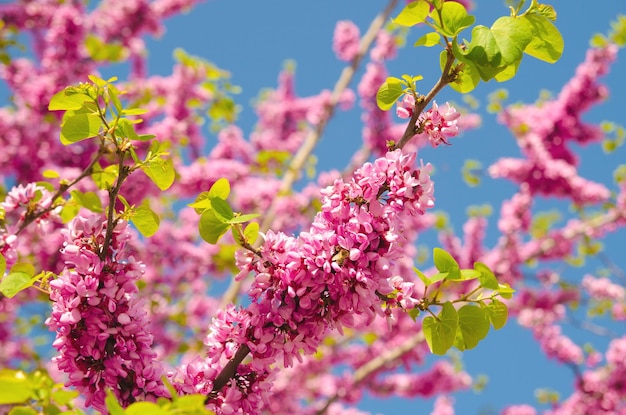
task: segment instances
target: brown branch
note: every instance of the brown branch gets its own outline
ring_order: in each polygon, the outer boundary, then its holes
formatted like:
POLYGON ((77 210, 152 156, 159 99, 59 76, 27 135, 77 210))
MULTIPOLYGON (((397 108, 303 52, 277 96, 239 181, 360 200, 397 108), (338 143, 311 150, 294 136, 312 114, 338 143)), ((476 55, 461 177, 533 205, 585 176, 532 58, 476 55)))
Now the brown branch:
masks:
POLYGON ((421 96, 416 102, 414 110, 410 120, 400 140, 392 149, 393 150, 402 148, 416 135, 417 123, 421 114, 427 106, 441 90, 458 76, 457 71, 452 68, 455 58, 449 46, 446 50, 447 54, 446 63, 442 71, 442 75, 426 96, 421 96))
POLYGON ((18 235, 34 221, 58 207, 54 202, 68 190, 80 181, 93 173, 93 168, 105 151, 104 147, 100 147, 99 151, 89 164, 83 171, 83 172, 69 183, 60 185, 59 188, 51 198, 51 205, 40 211, 27 214, 15 234, 18 235))
MULTIPOLYGON (((369 360, 357 369, 353 376, 352 386, 356 387, 365 381, 368 377, 401 357, 412 350, 425 340, 423 332, 420 331, 395 348, 390 350, 386 353, 382 354, 371 360, 369 360)), ((316 413, 316 415, 322 415, 326 412, 330 405, 341 398, 340 393, 336 393, 329 397, 322 407, 316 413)))
POLYGON ((104 262, 107 256, 108 249, 111 242, 114 229, 117 223, 117 219, 114 217, 116 200, 125 179, 131 174, 131 169, 124 165, 126 151, 118 150, 119 157, 118 168, 118 175, 116 185, 111 189, 109 189, 109 204, 107 212, 107 220, 105 237, 103 243, 100 253, 98 255, 100 259, 104 262))

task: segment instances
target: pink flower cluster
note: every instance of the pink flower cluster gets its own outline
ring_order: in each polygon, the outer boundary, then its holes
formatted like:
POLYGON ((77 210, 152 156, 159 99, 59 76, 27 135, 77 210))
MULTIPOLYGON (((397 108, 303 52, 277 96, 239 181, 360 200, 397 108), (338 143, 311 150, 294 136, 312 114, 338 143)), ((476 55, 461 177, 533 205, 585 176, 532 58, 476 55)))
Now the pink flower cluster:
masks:
POLYGON ((590 181, 578 175, 577 168, 578 161, 569 146, 572 141, 583 144, 602 140, 603 134, 599 127, 584 123, 581 118, 581 114, 607 95, 606 88, 598 83, 598 78, 607 73, 611 62, 616 59, 617 48, 614 44, 603 48, 593 48, 588 51, 585 62, 578 66, 575 77, 566 84, 557 99, 546 102, 539 106, 528 106, 508 108, 501 116, 501 120, 515 132, 526 159, 503 158, 488 169, 492 177, 504 177, 521 184, 527 183, 530 191, 534 194, 551 195, 559 197, 571 197, 575 203, 595 203, 607 200, 610 195, 609 190, 601 184, 590 181))
MULTIPOLYGON (((356 171, 350 181, 335 180, 334 185, 322 191, 322 207, 308 232, 303 232, 296 238, 280 233, 268 232, 258 255, 248 252, 238 254, 239 279, 252 272, 255 277, 249 292, 251 303, 247 308, 219 314, 214 321, 208 341, 210 362, 217 363, 234 355, 240 344, 246 344, 253 357, 250 367, 255 371, 246 374, 247 381, 244 395, 249 398, 251 380, 268 378, 268 370, 277 360, 290 367, 295 359, 302 360, 301 354, 313 354, 329 330, 368 324, 377 316, 386 316, 390 310, 382 305, 411 306, 411 285, 393 278, 394 261, 403 255, 405 217, 424 214, 425 210, 433 206, 433 184, 429 176, 431 165, 414 168, 415 154, 404 155, 398 149, 356 171), (402 289, 394 299, 384 297, 402 289)), ((204 390, 213 374, 204 370, 194 387, 204 390)), ((235 377, 222 396, 228 396, 235 386, 242 394, 235 377)), ((232 408, 221 405, 219 413, 231 413, 232 408)), ((200 372, 187 366, 187 374, 200 372)), ((186 374, 185 383, 193 383, 186 374)), ((259 406, 263 400, 256 397, 259 406)))
MULTIPOLYGON (((455 108, 446 103, 445 106, 439 107, 436 102, 433 102, 432 108, 420 115, 419 124, 433 147, 437 147, 441 144, 449 145, 448 139, 457 136, 459 132, 459 128, 457 122, 461 114, 457 112, 455 108)), ((415 107, 415 97, 411 94, 405 94, 402 100, 397 104, 396 111, 397 116, 404 119, 412 117, 415 107)))
POLYGON ((358 27, 352 21, 343 20, 336 23, 333 39, 333 49, 339 59, 345 61, 350 61, 358 54, 359 48, 359 42, 360 32, 358 27))
POLYGON ((52 345, 60 352, 53 360, 61 371, 70 375, 67 385, 76 387, 86 401, 86 405, 105 412, 104 400, 106 388, 111 389, 119 401, 125 406, 137 400, 152 400, 169 394, 160 380, 164 372, 155 359, 156 355, 151 349, 152 337, 146 330, 147 316, 142 303, 135 295, 138 291, 135 283, 143 273, 144 265, 125 253, 125 244, 130 235, 125 222, 120 222, 115 229, 104 261, 98 255, 105 237, 106 224, 98 214, 88 217, 77 216, 64 231, 66 241, 62 250, 65 259, 66 267, 59 277, 50 283, 50 297, 53 302, 52 313, 45 323, 51 330, 56 331, 56 339, 52 345))

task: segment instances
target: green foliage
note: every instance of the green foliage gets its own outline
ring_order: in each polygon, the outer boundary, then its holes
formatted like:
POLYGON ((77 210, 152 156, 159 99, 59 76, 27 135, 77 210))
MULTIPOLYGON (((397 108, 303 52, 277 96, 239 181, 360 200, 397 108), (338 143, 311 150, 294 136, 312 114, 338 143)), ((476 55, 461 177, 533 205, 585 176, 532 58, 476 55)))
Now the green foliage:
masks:
POLYGON ((159 228, 160 222, 159 216, 151 209, 147 201, 145 200, 143 204, 133 209, 130 214, 130 219, 140 233, 145 237, 149 237, 155 234, 159 228))
MULTIPOLYGON (((18 262, 12 266, 8 273, 4 276, 4 272, 0 273, 0 293, 6 297, 11 298, 21 291, 22 291, 30 287, 41 278, 43 274, 35 275, 35 269, 31 264, 18 262)), ((3 271, 6 269, 6 263, 4 257, 0 261, 0 270, 3 271)))
POLYGON ((425 286, 424 295, 416 309, 407 310, 410 316, 415 320, 421 311, 428 311, 431 315, 424 318, 423 327, 425 338, 432 353, 439 355, 443 355, 453 346, 461 351, 474 348, 488 333, 491 326, 497 331, 504 326, 508 317, 508 310, 505 304, 496 297, 510 298, 514 291, 506 284, 500 284, 491 269, 484 263, 476 262, 473 269, 460 269, 458 263, 449 253, 442 249, 436 247, 433 251, 434 264, 438 272, 429 277, 418 269, 414 267, 416 273, 425 286), (474 281, 478 283, 466 294, 462 294, 457 298, 440 301, 439 297, 448 285, 467 281, 474 281), (432 310, 433 306, 442 308, 436 316, 432 310), (455 304, 467 303, 457 309, 455 304))
POLYGON ((205 404, 206 396, 201 394, 193 394, 182 396, 177 396, 175 391, 169 391, 173 397, 171 400, 163 398, 159 398, 156 403, 150 402, 137 402, 133 403, 126 408, 121 406, 111 391, 107 389, 107 395, 105 399, 105 403, 110 415, 214 415, 214 412, 206 409, 205 404))
POLYGON ((389 110, 396 102, 404 92, 405 85, 400 79, 393 77, 388 77, 378 90, 376 96, 378 107, 383 110, 389 110))
POLYGON ((458 314, 451 302, 446 302, 437 316, 429 316, 425 318, 422 324, 424 334, 427 342, 432 353, 439 355, 443 355, 453 346, 458 328, 458 314))
POLYGON ((259 214, 242 214, 234 211, 226 200, 230 193, 230 185, 227 179, 221 177, 212 186, 208 192, 202 192, 190 206, 195 209, 196 213, 200 215, 199 228, 200 236, 207 242, 211 244, 216 244, 223 235, 231 229, 235 241, 240 245, 246 247, 250 247, 257 239, 259 232, 259 225, 254 222, 243 228, 242 224, 251 220, 259 216, 259 214))
POLYGON ((469 159, 464 162, 462 169, 462 175, 463 179, 469 186, 474 187, 480 184, 480 174, 482 167, 482 165, 479 160, 469 159))
POLYGON ((126 51, 122 44, 110 41, 105 42, 93 34, 89 34, 85 39, 85 46, 90 56, 94 61, 103 62, 109 62, 113 63, 123 61, 126 57, 126 51))
POLYGON ((63 413, 67 415, 76 414, 76 415, 84 413, 73 407, 73 403, 78 396, 78 392, 66 390, 62 384, 56 384, 44 370, 36 370, 29 374, 20 370, 0 369, 0 405, 11 405, 9 415, 26 414, 45 414, 54 415, 63 413))
MULTIPOLYGON (((515 77, 524 53, 549 63, 555 63, 562 54, 564 45, 562 36, 552 22, 556 19, 556 13, 552 6, 531 1, 526 11, 521 12, 521 8, 527 1, 520 1, 517 8, 511 8, 511 15, 498 18, 491 26, 477 25, 472 28, 470 41, 463 40, 459 37, 475 23, 475 17, 469 13, 461 3, 437 1, 417 0, 407 4, 392 22, 397 25, 408 27, 423 23, 434 30, 421 36, 413 45, 431 47, 439 44, 443 49, 440 55, 440 65, 443 72, 441 80, 460 93, 469 93, 482 81, 486 82, 492 79, 502 82, 515 77)), ((389 77, 380 88, 377 95, 377 105, 383 110, 389 110, 402 95, 409 92, 398 78, 389 77)))

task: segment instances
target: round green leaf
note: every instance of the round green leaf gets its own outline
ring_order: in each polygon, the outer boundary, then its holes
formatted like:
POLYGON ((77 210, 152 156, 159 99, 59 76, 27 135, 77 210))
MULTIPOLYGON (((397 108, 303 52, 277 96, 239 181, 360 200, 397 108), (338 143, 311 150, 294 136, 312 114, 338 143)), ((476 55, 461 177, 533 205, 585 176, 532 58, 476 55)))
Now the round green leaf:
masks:
POLYGON ((393 77, 388 77, 379 89, 376 96, 377 104, 380 109, 385 111, 391 109, 393 106, 403 93, 404 89, 404 83, 400 79, 393 77))
POLYGON ((234 217, 234 214, 230 206, 227 201, 218 197, 215 197, 210 199, 213 212, 215 216, 220 222, 225 223, 231 223, 231 221, 234 217))
POLYGON ((28 274, 24 272, 15 272, 11 271, 10 273, 4 276, 0 282, 0 293, 6 297, 11 298, 21 291, 31 286, 32 284, 32 277, 28 274))
POLYGON ((421 37, 414 43, 414 47, 421 46, 431 47, 436 45, 440 43, 441 38, 439 34, 435 32, 431 32, 426 34, 421 37))
POLYGON ((397 17, 392 20, 396 24, 409 27, 424 22, 430 11, 430 6, 425 0, 419 0, 408 3, 398 15, 397 17))
POLYGON ((446 302, 437 318, 429 316, 424 319, 422 328, 428 345, 432 353, 439 355, 444 355, 453 345, 458 325, 458 315, 453 305, 449 302, 446 302))
POLYGON ((103 123, 97 113, 79 113, 65 117, 61 127, 60 139, 62 144, 67 145, 97 136, 103 123))
POLYGON ((131 220, 139 232, 145 237, 149 237, 155 234, 158 229, 160 224, 160 220, 158 216, 146 203, 133 209, 132 214, 131 220))
POLYGON ((48 108, 50 111, 61 110, 77 110, 81 108, 86 101, 90 100, 89 96, 85 94, 72 92, 65 89, 58 92, 51 98, 48 108))
POLYGON ((507 306, 503 303, 497 300, 494 300, 485 308, 489 319, 494 329, 498 330, 503 327, 506 323, 508 318, 508 310, 507 306))
POLYGON ((248 222, 249 221, 260 216, 260 214, 246 214, 242 215, 234 216, 232 219, 228 220, 228 223, 232 224, 248 222))
POLYGON ((486 310, 480 307, 472 305, 465 305, 458 310, 458 326, 463 342, 464 349, 472 349, 487 335, 490 327, 486 310))
POLYGON ((453 280, 457 280, 461 278, 460 269, 458 264, 454 258, 446 251, 440 248, 434 248, 433 253, 434 262, 436 269, 443 273, 447 271, 448 275, 445 279, 453 280))
POLYGON ((497 280, 495 276, 489 267, 483 263, 479 262, 474 262, 474 269, 480 273, 479 280, 481 287, 488 289, 494 290, 498 290, 499 288, 497 280))
POLYGON ((475 20, 474 16, 467 14, 467 11, 461 3, 451 1, 443 3, 441 10, 441 21, 437 13, 432 14, 435 25, 443 35, 450 37, 455 37, 464 29, 474 24, 475 20))
POLYGON ((26 375, 22 371, 7 369, 2 369, 0 372, 0 405, 15 404, 25 403, 30 398, 33 393, 33 387, 34 387, 26 375))
POLYGON ((524 17, 531 27, 533 31, 533 35, 530 41, 525 47, 524 52, 531 56, 549 63, 553 63, 560 59, 564 49, 564 43, 562 35, 549 18, 541 15, 531 14, 524 17))
POLYGON ((219 198, 225 200, 227 199, 230 193, 230 184, 226 178, 220 178, 212 185, 209 191, 208 196, 210 198, 219 198))
POLYGON ((163 191, 168 189, 173 183, 175 179, 175 172, 172 160, 170 159, 164 159, 159 157, 150 161, 147 165, 143 165, 141 168, 148 177, 163 191))
POLYGON ((256 222, 251 222, 245 227, 244 231, 244 235, 249 244, 251 244, 251 245, 255 243, 259 235, 259 224, 256 222))
POLYGON ((201 237, 207 242, 211 244, 216 244, 219 239, 222 235, 228 231, 229 225, 217 219, 213 210, 211 209, 206 209, 200 217, 199 226, 199 232, 201 237))

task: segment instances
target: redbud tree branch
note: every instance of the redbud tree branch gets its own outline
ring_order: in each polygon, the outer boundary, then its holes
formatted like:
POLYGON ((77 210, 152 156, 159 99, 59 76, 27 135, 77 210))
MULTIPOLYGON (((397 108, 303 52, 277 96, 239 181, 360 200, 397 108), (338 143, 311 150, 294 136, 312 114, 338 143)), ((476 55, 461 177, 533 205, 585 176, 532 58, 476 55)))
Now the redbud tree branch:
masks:
MULTIPOLYGON (((398 0, 390 0, 385 9, 373 19, 367 31, 360 41, 357 55, 352 60, 350 65, 345 67, 334 87, 329 101, 324 108, 324 114, 319 123, 309 133, 291 162, 284 176, 277 194, 265 215, 260 228, 263 233, 269 230, 276 216, 277 202, 281 196, 288 194, 299 175, 301 170, 322 136, 328 122, 334 113, 341 95, 351 82, 364 57, 397 4, 398 0)), ((236 369, 250 351, 246 344, 242 344, 236 354, 217 377, 210 395, 220 391, 227 383, 230 378, 236 373, 236 369)), ((235 302, 241 290, 242 281, 233 280, 223 296, 220 308, 224 308, 228 305, 235 302)))
POLYGON ((25 229, 33 222, 39 218, 55 209, 58 205, 55 204, 56 199, 60 197, 68 190, 86 177, 92 175, 94 165, 97 163, 106 150, 105 146, 100 146, 99 150, 95 157, 91 161, 89 165, 78 176, 68 183, 64 183, 60 184, 59 188, 51 198, 51 205, 44 209, 27 214, 15 234, 16 235, 20 234, 25 229))
MULTIPOLYGON (((395 348, 388 351, 365 363, 356 370, 353 376, 352 382, 352 386, 356 387, 366 380, 370 375, 391 364, 404 355, 412 350, 425 340, 424 334, 420 331, 395 348)), ((331 404, 341 398, 340 394, 336 393, 329 397, 324 404, 316 413, 316 415, 323 415, 327 410, 331 404)))

